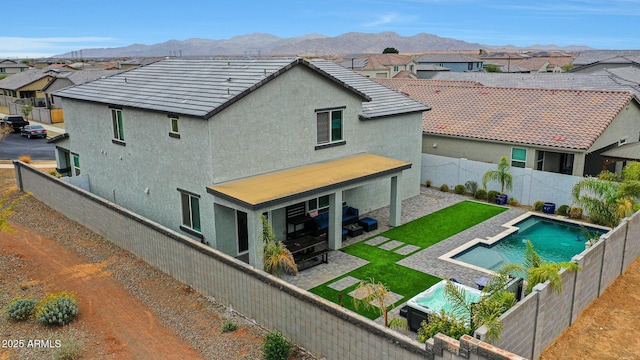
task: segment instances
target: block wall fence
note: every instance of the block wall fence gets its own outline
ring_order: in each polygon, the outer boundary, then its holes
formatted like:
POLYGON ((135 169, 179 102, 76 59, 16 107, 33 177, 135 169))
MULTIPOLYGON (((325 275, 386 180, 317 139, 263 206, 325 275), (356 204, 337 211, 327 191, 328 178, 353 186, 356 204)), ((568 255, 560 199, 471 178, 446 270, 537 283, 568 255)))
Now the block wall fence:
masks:
MULTIPOLYGON (((560 295, 551 289, 548 282, 536 286, 531 293, 501 317, 504 329, 502 337, 493 346, 468 335, 458 341, 440 334, 426 343, 422 344, 266 273, 255 269, 240 261, 160 225, 21 162, 15 161, 16 178, 19 188, 71 219, 78 222, 117 245, 207 296, 211 296, 269 329, 279 329, 287 338, 318 356, 328 359, 479 359, 535 359, 569 326, 574 323, 579 314, 607 288, 640 254, 640 212, 622 221, 620 225, 600 238, 597 243, 572 259, 583 268, 578 272, 561 271, 563 290, 560 295)), ((474 334, 482 339, 484 335, 482 327, 474 334)))

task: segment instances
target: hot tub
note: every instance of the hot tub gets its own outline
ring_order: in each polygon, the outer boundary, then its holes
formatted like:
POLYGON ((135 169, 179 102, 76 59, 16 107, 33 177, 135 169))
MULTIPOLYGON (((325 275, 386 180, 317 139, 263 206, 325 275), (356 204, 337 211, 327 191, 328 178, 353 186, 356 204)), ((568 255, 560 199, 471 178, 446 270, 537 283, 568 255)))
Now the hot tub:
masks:
MULTIPOLYGON (((440 313, 440 309, 444 309, 446 313, 450 310, 450 306, 447 302, 446 297, 444 292, 447 280, 442 280, 419 294, 408 300, 407 319, 410 330, 417 331, 420 327, 422 321, 426 321, 429 313, 440 313)), ((483 293, 478 289, 457 283, 453 284, 463 291, 475 301, 479 300, 483 293)))

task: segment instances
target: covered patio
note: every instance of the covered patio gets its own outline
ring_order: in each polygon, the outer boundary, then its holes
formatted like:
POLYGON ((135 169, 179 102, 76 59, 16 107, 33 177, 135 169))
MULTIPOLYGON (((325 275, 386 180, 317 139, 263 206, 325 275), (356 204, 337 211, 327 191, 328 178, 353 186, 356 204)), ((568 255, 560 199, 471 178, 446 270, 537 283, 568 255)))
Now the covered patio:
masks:
MULTIPOLYGON (((280 241, 289 233, 287 207, 321 197, 328 197, 328 224, 327 239, 329 248, 336 250, 342 248, 342 218, 343 192, 348 192, 354 189, 372 187, 370 196, 388 196, 377 192, 374 183, 388 181, 390 214, 389 226, 398 226, 401 221, 401 198, 399 194, 399 182, 404 170, 411 168, 412 164, 404 161, 367 153, 360 154, 236 180, 207 187, 207 192, 214 196, 214 213, 216 237, 216 247, 236 256, 247 255, 251 266, 262 269, 262 245, 258 238, 261 230, 260 214, 266 215, 280 241), (233 242, 238 245, 235 250, 229 242, 233 242)), ((306 207, 303 216, 310 216, 306 207)))

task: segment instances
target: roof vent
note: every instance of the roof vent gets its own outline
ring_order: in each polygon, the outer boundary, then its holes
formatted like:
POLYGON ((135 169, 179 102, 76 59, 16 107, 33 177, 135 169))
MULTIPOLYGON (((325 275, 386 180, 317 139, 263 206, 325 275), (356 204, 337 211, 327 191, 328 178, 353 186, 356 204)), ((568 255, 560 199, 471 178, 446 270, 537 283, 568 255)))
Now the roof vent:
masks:
POLYGON ((435 92, 436 93, 440 93, 440 89, 436 89, 435 92))
POLYGON ((437 124, 436 129, 443 129, 447 127, 447 125, 438 125, 437 124))
POLYGON ((553 137, 552 140, 555 141, 562 141, 566 140, 566 137, 553 137))

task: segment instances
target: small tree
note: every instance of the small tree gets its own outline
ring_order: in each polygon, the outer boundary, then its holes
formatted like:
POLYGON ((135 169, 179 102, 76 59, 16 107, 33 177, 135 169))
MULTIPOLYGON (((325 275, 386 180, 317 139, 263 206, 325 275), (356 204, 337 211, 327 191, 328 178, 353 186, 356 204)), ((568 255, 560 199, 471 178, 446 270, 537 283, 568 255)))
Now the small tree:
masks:
POLYGON ((513 176, 510 172, 510 167, 508 158, 504 155, 500 160, 497 166, 497 170, 490 170, 485 173, 482 179, 483 188, 487 189, 487 181, 498 181, 501 185, 501 194, 504 195, 504 190, 511 191, 512 189, 513 176))
POLYGON ((579 271, 581 268, 577 263, 571 262, 550 262, 543 260, 535 250, 530 240, 527 240, 525 254, 524 270, 526 275, 527 284, 526 293, 530 293, 535 285, 542 283, 546 281, 550 281, 550 288, 558 294, 562 294, 562 278, 559 273, 562 268, 566 269, 571 272, 579 271))
POLYGON ((394 54, 398 54, 399 52, 399 50, 393 47, 388 47, 383 50, 383 54, 393 53, 394 54))
POLYGON ((485 64, 483 68, 484 68, 485 72, 494 73, 501 73, 502 71, 498 65, 492 64, 485 64))
POLYGON ((261 239, 263 243, 263 253, 264 271, 276 275, 284 273, 297 276, 298 272, 296 264, 292 254, 286 247, 284 243, 276 239, 273 229, 269 224, 267 218, 261 215, 262 228, 261 239))
POLYGON ((33 106, 31 104, 27 104, 22 106, 21 111, 25 117, 27 119, 28 119, 33 110, 33 106))
POLYGON ((392 303, 391 293, 390 289, 385 285, 380 282, 377 282, 372 278, 360 281, 360 282, 354 292, 353 300, 354 302, 354 307, 358 310, 360 306, 366 309, 374 309, 378 310, 381 316, 384 316, 384 325, 389 327, 388 318, 388 307, 387 303, 392 303))

